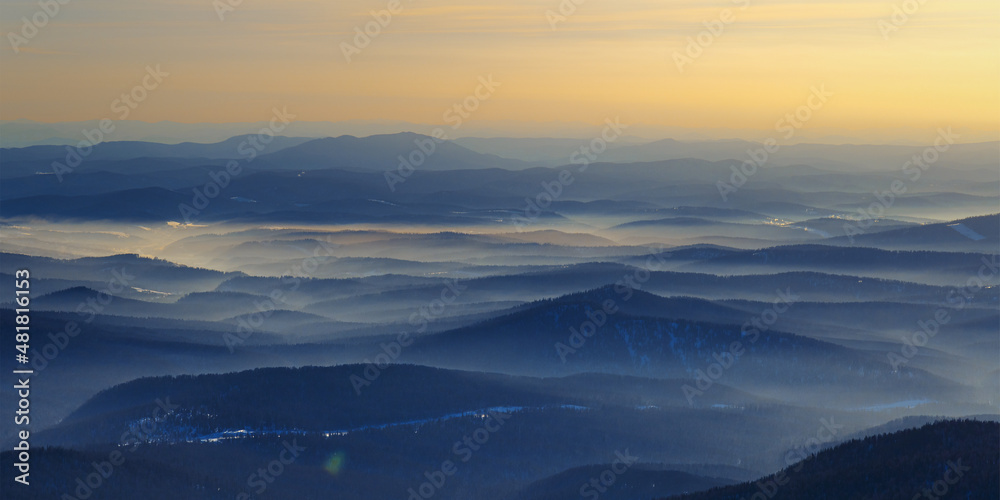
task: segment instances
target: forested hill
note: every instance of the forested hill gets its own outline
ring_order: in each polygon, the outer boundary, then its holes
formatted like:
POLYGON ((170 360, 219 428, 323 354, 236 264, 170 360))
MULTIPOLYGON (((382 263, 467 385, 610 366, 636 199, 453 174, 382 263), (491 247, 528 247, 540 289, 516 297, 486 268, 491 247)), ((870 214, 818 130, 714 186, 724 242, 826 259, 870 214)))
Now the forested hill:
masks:
POLYGON ((1000 423, 962 420, 937 422, 918 428, 851 441, 821 452, 778 473, 753 482, 718 488, 699 493, 670 497, 670 500, 734 500, 750 498, 761 492, 773 500, 798 499, 829 500, 852 499, 909 499, 918 497, 925 498, 1000 499, 1000 423))

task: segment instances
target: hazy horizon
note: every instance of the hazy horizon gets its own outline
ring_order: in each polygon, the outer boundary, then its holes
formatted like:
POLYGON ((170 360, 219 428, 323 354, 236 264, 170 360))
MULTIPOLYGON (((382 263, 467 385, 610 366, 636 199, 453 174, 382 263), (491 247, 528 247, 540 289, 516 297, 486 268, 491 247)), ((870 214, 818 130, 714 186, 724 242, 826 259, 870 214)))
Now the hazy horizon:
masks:
MULTIPOLYGON (((882 130, 882 140, 873 140, 866 130, 803 130, 787 140, 772 130, 697 129, 653 126, 639 123, 628 125, 628 133, 620 139, 624 142, 639 144, 667 140, 689 143, 731 141, 762 142, 771 138, 784 145, 807 144, 900 146, 926 146, 933 142, 935 130, 900 129, 894 131, 882 130)), ((219 142, 240 135, 252 134, 268 122, 199 122, 189 123, 166 120, 155 122, 127 120, 116 122, 116 131, 106 136, 102 142, 141 141, 169 144, 188 142, 207 144, 219 142)), ((556 122, 499 122, 479 121, 466 124, 450 133, 449 139, 479 138, 490 139, 588 139, 599 133, 603 124, 556 122)), ((98 126, 100 119, 65 122, 42 122, 26 119, 0 120, 0 147, 23 147, 35 145, 75 145, 86 138, 79 132, 98 126), (26 123, 28 127, 16 128, 26 123)), ((363 137, 404 133, 413 133, 430 136, 435 129, 443 128, 441 124, 399 122, 388 120, 315 121, 311 122, 297 120, 289 124, 283 136, 321 138, 346 136, 363 137)), ((977 133, 955 128, 957 144, 972 144, 1000 141, 1000 133, 977 133)))

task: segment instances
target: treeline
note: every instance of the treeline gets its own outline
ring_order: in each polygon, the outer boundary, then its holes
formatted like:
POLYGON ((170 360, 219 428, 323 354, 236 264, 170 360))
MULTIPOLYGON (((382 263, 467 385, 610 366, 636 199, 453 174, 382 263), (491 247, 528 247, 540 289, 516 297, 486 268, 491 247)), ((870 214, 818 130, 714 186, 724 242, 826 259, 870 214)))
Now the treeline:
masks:
POLYGON ((980 500, 992 500, 1000 497, 1000 423, 968 420, 938 422, 914 429, 853 440, 817 454, 774 475, 739 485, 719 488, 700 493, 670 497, 670 500, 737 500, 761 493, 774 500, 812 499, 817 500, 859 499, 876 500, 923 498, 927 490, 930 498, 980 500))

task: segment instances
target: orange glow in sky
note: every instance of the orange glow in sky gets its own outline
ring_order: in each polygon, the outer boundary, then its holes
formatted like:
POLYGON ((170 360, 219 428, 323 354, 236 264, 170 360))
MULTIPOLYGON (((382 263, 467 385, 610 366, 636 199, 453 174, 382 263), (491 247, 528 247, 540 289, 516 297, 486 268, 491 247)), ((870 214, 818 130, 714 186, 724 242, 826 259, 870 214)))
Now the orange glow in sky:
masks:
POLYGON ((632 122, 676 127, 769 129, 776 120, 808 99, 811 85, 824 85, 836 94, 810 126, 851 129, 954 127, 994 133, 1000 129, 1000 5, 994 0, 813 1, 575 0, 448 1, 434 0, 156 0, 140 1, 70 1, 30 38, 24 37, 22 15, 30 18, 40 10, 36 1, 4 1, 1 24, 7 43, 0 52, 0 120, 74 121, 108 117, 112 101, 141 82, 147 65, 159 65, 170 75, 129 118, 142 121, 217 122, 257 121, 266 118, 274 106, 288 106, 304 121, 403 120, 418 123, 442 123, 442 112, 474 90, 479 76, 491 75, 503 85, 477 113, 476 120, 557 121, 597 123, 611 115, 632 122), (366 25, 375 36, 360 37, 366 25), (19 36, 28 42, 13 48, 19 36))

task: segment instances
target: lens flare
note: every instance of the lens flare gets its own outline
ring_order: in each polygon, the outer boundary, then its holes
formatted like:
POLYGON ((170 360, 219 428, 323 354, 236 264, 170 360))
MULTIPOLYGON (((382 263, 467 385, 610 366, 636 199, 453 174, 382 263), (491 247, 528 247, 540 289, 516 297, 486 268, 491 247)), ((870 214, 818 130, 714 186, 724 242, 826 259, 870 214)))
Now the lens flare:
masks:
POLYGON ((346 462, 346 454, 342 451, 338 451, 328 458, 324 465, 324 469, 333 476, 338 476, 346 462))

